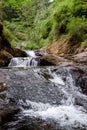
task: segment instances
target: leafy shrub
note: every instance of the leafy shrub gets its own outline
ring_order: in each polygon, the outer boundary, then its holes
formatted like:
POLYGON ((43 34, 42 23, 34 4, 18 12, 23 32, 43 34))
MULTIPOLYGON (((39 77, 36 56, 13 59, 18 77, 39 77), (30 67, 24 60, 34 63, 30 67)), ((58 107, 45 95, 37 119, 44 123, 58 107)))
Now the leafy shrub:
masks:
POLYGON ((42 38, 45 39, 50 36, 49 35, 49 34, 51 30, 52 26, 52 24, 50 20, 48 19, 49 20, 45 21, 44 26, 45 27, 41 29, 43 29, 41 35, 42 33, 42 38))
POLYGON ((3 32, 4 35, 11 45, 16 46, 16 45, 18 41, 14 34, 9 31, 11 30, 7 29, 4 25, 3 32))
POLYGON ((84 40, 87 39, 87 28, 86 19, 85 18, 81 18, 77 17, 78 18, 72 17, 68 23, 67 25, 67 29, 70 39, 71 42, 76 43, 74 44, 80 43, 84 40))
POLYGON ((5 27, 3 29, 3 33, 10 43, 14 38, 14 35, 5 27))
POLYGON ((40 47, 35 43, 30 43, 30 42, 24 47, 23 48, 27 50, 31 50, 38 49, 40 47))
POLYGON ((79 17, 77 16, 82 17, 83 16, 87 18, 87 4, 81 4, 83 3, 76 5, 74 5, 73 10, 73 14, 75 17, 79 17))
MULTIPOLYGON (((15 14, 14 19, 12 14, 11 18, 12 16, 11 22, 7 22, 6 24, 7 28, 11 30, 13 34, 18 40, 19 41, 29 41, 26 47, 23 48, 26 49, 34 49, 42 47, 50 43, 50 41, 59 39, 64 37, 64 38, 68 37, 70 41, 70 43, 77 44, 79 43, 79 45, 84 42, 87 38, 87 0, 54 0, 53 3, 49 4, 49 6, 46 6, 47 3, 43 3, 48 1, 46 0, 45 0, 41 2, 36 1, 36 0, 28 3, 28 4, 25 2, 29 2, 26 0, 22 0, 23 3, 21 3, 17 1, 15 1, 19 3, 19 6, 16 3, 15 6, 18 6, 18 7, 15 8, 15 14), (28 38, 25 37, 28 35, 28 38), (18 34, 19 32, 19 36, 18 34), (20 9, 19 7, 20 6, 20 9)), ((8 10, 11 9, 10 11, 12 12, 12 10, 10 7, 8 10)), ((14 6, 11 7, 14 8, 14 6)), ((7 18, 7 13, 6 15, 7 18)), ((6 12, 8 13, 10 12, 6 12)))

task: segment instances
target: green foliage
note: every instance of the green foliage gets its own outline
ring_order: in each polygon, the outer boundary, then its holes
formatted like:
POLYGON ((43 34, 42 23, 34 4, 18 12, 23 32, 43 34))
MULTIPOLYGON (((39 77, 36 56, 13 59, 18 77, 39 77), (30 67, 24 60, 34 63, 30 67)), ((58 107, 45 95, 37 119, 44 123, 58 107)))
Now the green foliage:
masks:
POLYGON ((3 34, 9 42, 11 44, 15 46, 17 42, 17 39, 15 38, 15 34, 14 36, 5 26, 3 29, 3 34))
MULTIPOLYGON (((79 44, 77 43, 81 44, 81 42, 85 40, 86 38, 87 40, 87 23, 86 25, 87 21, 87 1, 83 0, 76 0, 78 1, 74 0, 70 1, 71 0, 55 0, 54 2, 49 9, 50 9, 51 14, 49 15, 51 15, 51 19, 52 27, 50 33, 49 31, 50 36, 49 34, 50 39, 52 39, 52 40, 56 39, 56 40, 62 37, 62 36, 66 37, 65 36, 69 38, 70 42, 74 44, 79 44), (54 8, 55 6, 55 10, 54 8)), ((49 19, 48 17, 47 19, 49 19)))
POLYGON ((73 15, 76 17, 79 17, 77 16, 82 17, 83 16, 87 18, 87 1, 85 0, 78 0, 76 1, 74 0, 74 3, 72 11, 73 11, 73 15))
POLYGON ((85 40, 81 43, 81 47, 84 48, 82 47, 87 47, 87 39, 85 40))
POLYGON ((37 49, 40 47, 35 43, 30 42, 27 44, 28 45, 22 48, 24 49, 30 50, 37 49))
POLYGON ((12 41, 14 38, 14 37, 10 31, 6 28, 4 26, 3 31, 3 33, 8 40, 8 41, 12 41))
POLYGON ((78 18, 72 17, 68 23, 67 26, 67 30, 70 37, 70 41, 76 44, 76 43, 80 43, 86 39, 87 37, 87 20, 85 18, 81 18, 77 17, 78 18))
POLYGON ((7 27, 13 34, 17 38, 19 42, 22 41, 28 41, 28 43, 24 49, 34 49, 42 47, 48 44, 53 40, 56 40, 62 38, 64 35, 64 37, 68 37, 71 43, 76 44, 80 44, 78 45, 85 43, 85 42, 87 38, 87 1, 85 0, 53 0, 55 1, 51 3, 47 2, 50 0, 18 0, 5 0, 3 8, 4 23, 7 27))
POLYGON ((32 43, 39 42, 40 38, 41 37, 39 32, 40 30, 41 32, 41 28, 39 31, 39 27, 40 20, 41 20, 43 16, 42 17, 42 13, 46 7, 45 3, 46 4, 48 0, 38 1, 40 0, 32 0, 34 1, 26 0, 21 0, 23 1, 22 5, 18 0, 18 3, 14 0, 12 4, 10 0, 9 0, 6 5, 6 2, 3 8, 4 12, 4 21, 5 19, 4 23, 10 30, 11 31, 14 33, 17 38, 18 39, 24 41, 22 40, 27 40, 31 41, 32 43), (22 37, 20 37, 19 33, 21 34, 25 34, 25 39, 24 36, 22 37), (20 7, 17 8, 16 6, 13 6, 17 3, 20 7), (29 38, 30 39, 27 39, 27 34, 29 38), (38 7, 40 6, 41 8, 38 7), (44 4, 44 7, 43 5, 44 4), (42 8, 44 9, 41 9, 42 8))
POLYGON ((3 4, 7 5, 5 6, 10 6, 16 9, 21 9, 22 6, 29 3, 29 4, 33 1, 31 0, 3 0, 3 4))

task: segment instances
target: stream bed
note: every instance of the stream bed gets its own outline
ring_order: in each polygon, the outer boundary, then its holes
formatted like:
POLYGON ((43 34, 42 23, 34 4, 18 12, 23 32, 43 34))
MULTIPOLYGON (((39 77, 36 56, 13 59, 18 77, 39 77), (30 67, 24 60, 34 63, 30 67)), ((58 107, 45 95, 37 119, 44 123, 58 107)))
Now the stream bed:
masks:
POLYGON ((1 130, 87 130, 87 97, 86 92, 87 88, 87 67, 79 66, 63 66, 63 64, 59 66, 44 66, 46 67, 37 66, 36 61, 35 59, 35 65, 31 66, 21 66, 19 67, 17 63, 17 66, 11 67, 11 64, 8 68, 4 69, 3 68, 3 73, 5 73, 7 82, 7 88, 6 101, 10 103, 9 104, 13 106, 17 106, 20 110, 18 113, 13 116, 6 122, 1 126, 1 130))

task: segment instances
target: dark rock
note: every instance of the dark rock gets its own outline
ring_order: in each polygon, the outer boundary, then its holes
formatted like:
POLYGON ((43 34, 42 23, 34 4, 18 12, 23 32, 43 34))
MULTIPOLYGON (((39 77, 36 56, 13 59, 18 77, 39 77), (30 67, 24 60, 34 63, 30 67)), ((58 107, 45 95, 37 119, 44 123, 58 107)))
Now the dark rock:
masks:
POLYGON ((46 53, 46 51, 44 50, 35 50, 35 55, 38 56, 44 56, 46 53))
POLYGON ((6 83, 4 82, 0 82, 0 92, 7 90, 6 83))
POLYGON ((11 54, 4 50, 1 50, 0 53, 0 67, 5 66, 7 66, 8 65, 10 61, 13 56, 11 54))
POLYGON ((13 115, 19 112, 19 109, 15 107, 8 105, 3 105, 2 109, 0 109, 0 123, 1 125, 6 122, 10 120, 13 115))
POLYGON ((5 46, 5 50, 10 53, 13 57, 27 57, 27 53, 24 51, 17 48, 12 47, 10 48, 6 48, 5 46))
POLYGON ((43 55, 45 56, 41 57, 40 61, 40 65, 43 66, 49 66, 54 65, 58 65, 58 63, 64 62, 68 61, 67 60, 61 57, 54 55, 50 54, 46 54, 48 55, 43 55))
POLYGON ((13 48, 14 52, 14 54, 11 54, 15 57, 27 57, 27 53, 26 52, 22 50, 17 48, 13 48))
POLYGON ((19 110, 20 109, 16 106, 12 105, 11 104, 7 99, 8 90, 7 87, 8 89, 7 84, 6 75, 3 69, 0 69, 0 126, 5 122, 11 118, 12 116, 12 115, 16 114, 19 110))

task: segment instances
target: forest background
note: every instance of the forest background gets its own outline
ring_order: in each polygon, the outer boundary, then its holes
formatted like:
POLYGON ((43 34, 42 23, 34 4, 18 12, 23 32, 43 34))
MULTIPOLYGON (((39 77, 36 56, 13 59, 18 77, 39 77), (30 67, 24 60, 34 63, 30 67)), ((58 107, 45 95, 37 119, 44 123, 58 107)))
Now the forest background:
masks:
POLYGON ((37 49, 47 45, 54 41, 57 41, 61 39, 68 39, 69 43, 70 44, 79 46, 83 47, 87 47, 87 1, 85 0, 56 0, 52 1, 46 0, 3 0, 2 2, 1 0, 3 16, 4 33, 6 36, 8 40, 13 46, 17 46, 18 45, 23 49, 37 49))

